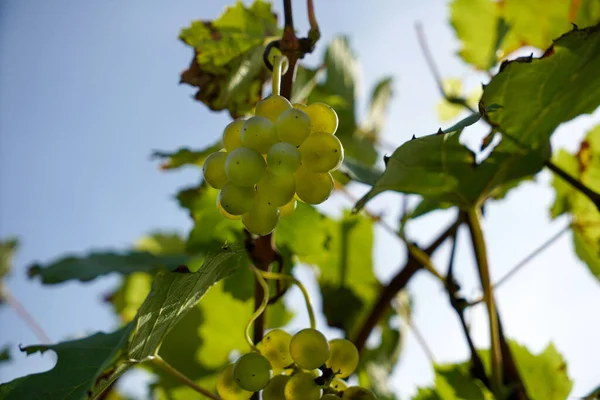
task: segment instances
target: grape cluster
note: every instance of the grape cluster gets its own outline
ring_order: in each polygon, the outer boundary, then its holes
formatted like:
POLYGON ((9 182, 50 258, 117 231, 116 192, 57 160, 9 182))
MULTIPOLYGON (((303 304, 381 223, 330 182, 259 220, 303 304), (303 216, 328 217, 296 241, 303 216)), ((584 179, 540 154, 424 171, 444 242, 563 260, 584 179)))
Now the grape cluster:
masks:
POLYGON ((223 216, 230 219, 241 219, 247 230, 253 234, 265 235, 273 231, 281 217, 291 214, 296 209, 296 199, 311 204, 319 204, 326 200, 333 190, 334 182, 330 172, 336 170, 343 161, 344 153, 342 145, 335 135, 338 124, 338 116, 331 107, 323 103, 314 103, 307 106, 302 104, 291 104, 284 96, 272 95, 257 103, 255 115, 249 118, 239 118, 230 123, 223 132, 224 149, 209 156, 203 165, 204 179, 209 185, 220 190, 217 207, 223 216))
POLYGON ((359 360, 359 354, 353 343, 345 339, 335 339, 328 341, 322 333, 315 329, 308 328, 300 331, 293 336, 284 330, 276 329, 268 332, 257 346, 257 350, 243 355, 234 363, 227 366, 220 375, 217 382, 217 391, 223 400, 248 400, 254 392, 262 391, 262 400, 375 400, 373 393, 366 389, 356 386, 349 387, 343 379, 351 375, 357 367, 359 360))

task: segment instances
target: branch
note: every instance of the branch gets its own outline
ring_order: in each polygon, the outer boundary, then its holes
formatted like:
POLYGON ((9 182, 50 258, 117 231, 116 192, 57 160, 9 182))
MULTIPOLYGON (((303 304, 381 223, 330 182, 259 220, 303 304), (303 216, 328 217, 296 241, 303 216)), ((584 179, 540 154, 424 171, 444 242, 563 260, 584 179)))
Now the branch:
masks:
POLYGON ((503 363, 504 384, 512 388, 512 393, 510 393, 510 399, 519 400, 529 400, 529 396, 527 394, 526 389, 522 380, 515 361, 503 331, 503 328, 498 310, 496 310, 498 323, 500 344, 503 363))
POLYGON ((574 188, 579 191, 590 199, 594 204, 600 212, 600 194, 594 191, 577 179, 573 177, 561 168, 555 164, 550 160, 545 161, 545 166, 568 183, 574 188))
POLYGON ((221 400, 220 396, 217 396, 211 392, 199 386, 193 381, 189 378, 176 369, 168 363, 161 357, 157 353, 151 360, 152 363, 172 375, 183 383, 191 388, 197 392, 213 400, 221 400))
POLYGON ((10 291, 4 283, 0 283, 0 300, 4 300, 17 314, 29 327, 43 344, 50 344, 51 340, 41 327, 39 323, 35 319, 10 291))
MULTIPOLYGON (((391 302, 398 292, 402 290, 413 276, 422 266, 418 261, 409 254, 409 256, 405 264, 391 281, 381 289, 380 294, 376 303, 373 307, 370 312, 353 342, 361 353, 364 348, 365 344, 372 331, 389 309, 391 302)), ((424 251, 425 254, 430 255, 434 253, 440 245, 458 229, 461 222, 457 221, 449 227, 428 247, 424 251)))

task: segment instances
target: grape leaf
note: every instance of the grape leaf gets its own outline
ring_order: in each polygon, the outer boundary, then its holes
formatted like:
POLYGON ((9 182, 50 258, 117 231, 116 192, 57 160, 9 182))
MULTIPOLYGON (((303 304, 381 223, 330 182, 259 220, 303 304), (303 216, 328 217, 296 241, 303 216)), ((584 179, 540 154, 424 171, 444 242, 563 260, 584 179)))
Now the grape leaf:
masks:
POLYGON ((489 400, 495 399, 492 395, 482 383, 478 380, 473 379, 469 371, 469 363, 442 365, 435 365, 435 381, 436 389, 442 399, 458 399, 489 400))
POLYGON ((174 152, 153 151, 152 158, 162 160, 160 168, 164 170, 168 170, 177 169, 183 166, 191 165, 193 166, 202 167, 205 159, 211 154, 220 150, 223 146, 220 140, 216 143, 201 150, 191 150, 187 148, 182 148, 174 152))
POLYGON ((180 39, 194 49, 194 57, 188 69, 181 74, 181 82, 200 88, 194 97, 208 106, 211 110, 216 111, 227 109, 233 118, 248 114, 261 97, 263 85, 270 76, 268 69, 264 65, 262 57, 266 43, 265 38, 277 36, 281 32, 277 25, 276 17, 271 8, 271 4, 261 0, 257 0, 247 7, 241 1, 227 8, 223 14, 213 21, 195 21, 188 27, 181 30, 180 39))
POLYGON ((579 115, 593 112, 600 103, 600 76, 597 72, 600 68, 600 25, 591 28, 580 30, 572 30, 556 40, 541 58, 526 57, 503 63, 499 73, 485 86, 481 102, 485 105, 495 104, 499 107, 487 112, 485 116, 488 122, 506 135, 518 141, 521 145, 503 142, 507 148, 521 146, 533 148, 544 146, 558 125, 574 118, 579 115))
POLYGON ((11 269, 13 260, 14 254, 17 250, 19 244, 17 238, 7 238, 0 241, 0 283, 3 277, 8 275, 11 269))
POLYGON ((349 174, 350 178, 355 181, 367 184, 367 185, 374 186, 379 178, 380 178, 383 172, 374 167, 370 167, 351 157, 345 157, 342 166, 343 171, 349 174))
MULTIPOLYGON (((556 193, 556 198, 551 210, 552 219, 564 213, 569 213, 572 219, 572 229, 575 252, 582 261, 586 263, 591 272, 596 278, 600 279, 600 213, 591 200, 555 174, 552 184, 556 193)), ((600 124, 588 132, 577 153, 573 156, 564 150, 558 152, 554 160, 555 164, 596 192, 600 192, 600 124)))

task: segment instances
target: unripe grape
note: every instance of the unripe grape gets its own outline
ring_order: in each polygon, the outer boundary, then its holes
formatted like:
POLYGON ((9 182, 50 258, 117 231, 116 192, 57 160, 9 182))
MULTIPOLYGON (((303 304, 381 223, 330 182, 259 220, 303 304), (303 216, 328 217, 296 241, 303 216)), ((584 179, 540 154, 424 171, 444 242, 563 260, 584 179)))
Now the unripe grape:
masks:
POLYGON ((242 216, 242 221, 246 229, 252 234, 264 236, 272 232, 279 221, 279 209, 274 206, 269 205, 264 201, 262 201, 258 195, 250 211, 242 216))
POLYGON ((290 378, 289 376, 283 375, 277 375, 272 378, 267 384, 262 393, 262 400, 285 400, 285 387, 290 378))
POLYGON ((343 380, 339 378, 334 378, 330 384, 330 387, 338 391, 342 391, 348 388, 348 384, 343 380))
POLYGON ((324 133, 335 134, 338 126, 338 116, 334 109, 325 103, 316 102, 309 105, 304 111, 309 117, 312 124, 311 133, 324 132, 324 133))
POLYGON ((218 201, 223 209, 229 214, 234 216, 238 216, 250 211, 254 205, 255 199, 255 190, 251 187, 244 187, 235 185, 231 183, 229 183, 223 187, 218 196, 218 201))
POLYGON ((299 372, 291 376, 286 385, 284 391, 286 400, 320 400, 321 389, 315 382, 315 378, 313 374, 309 372, 299 372))
POLYGON ((356 386, 352 386, 344 390, 342 397, 343 400, 376 400, 375 395, 370 391, 364 388, 356 386))
POLYGON ((344 152, 342 144, 337 137, 327 133, 314 133, 309 136, 302 144, 299 148, 302 160, 302 165, 313 172, 323 173, 332 171, 338 169, 342 162, 344 157, 344 152))
POLYGON ((297 365, 303 369, 312 370, 324 365, 330 354, 328 342, 324 335, 316 329, 308 328, 300 331, 293 336, 290 343, 290 353, 292 358, 297 365))
POLYGON ((276 128, 279 139, 298 147, 311 133, 311 121, 308 115, 304 111, 293 108, 283 112, 278 118, 276 122, 276 128))
POLYGON ((293 175, 276 175, 269 171, 268 170, 264 177, 257 183, 257 198, 271 206, 280 207, 286 204, 293 199, 295 192, 296 182, 293 175))
POLYGON ((234 215, 227 212, 222 206, 219 199, 220 196, 217 196, 217 200, 216 202, 218 211, 219 211, 222 216, 228 219, 233 220, 241 220, 241 215, 234 215))
POLYGON ((239 147, 243 146, 241 138, 241 129, 246 118, 238 118, 227 125, 223 133, 223 138, 222 138, 225 149, 230 152, 239 147))
POLYGON ((280 142, 273 145, 269 150, 267 156, 267 165, 270 170, 277 175, 291 175, 299 168, 301 161, 301 155, 299 150, 292 144, 285 142, 280 142))
POLYGON ((321 400, 339 400, 342 398, 334 394, 330 393, 327 394, 323 395, 321 398, 321 400))
POLYGON ((239 387, 235 380, 233 376, 233 369, 234 365, 230 364, 220 373, 216 384, 216 388, 219 395, 223 400, 246 400, 250 398, 253 392, 246 391, 239 387))
POLYGON ((265 387, 271 377, 271 366, 268 360, 260 354, 256 352, 250 352, 240 357, 235 363, 233 367, 233 376, 238 386, 245 390, 256 392, 265 387))
POLYGON ((266 164, 264 158, 256 151, 246 147, 239 147, 231 152, 227 157, 225 164, 225 168, 226 174, 230 182, 238 186, 243 186, 252 187, 263 177, 266 171, 266 164))
POLYGON ((328 199, 332 192, 334 187, 334 182, 330 173, 316 173, 309 170, 302 165, 296 172, 294 176, 296 180, 296 196, 302 201, 309 204, 319 204, 328 199))
POLYGON ((267 118, 274 123, 282 112, 292 108, 291 104, 285 97, 278 95, 271 95, 258 102, 255 109, 255 115, 267 118))
POLYGON ((280 217, 283 218, 293 214, 297 206, 297 202, 295 198, 280 208, 280 217))
POLYGON ((262 154, 266 154, 271 146, 279 141, 274 123, 262 116, 255 116, 244 121, 241 130, 241 139, 244 145, 245 146, 254 150, 262 154))
POLYGON ((267 333, 258 344, 257 347, 261 353, 268 359, 274 369, 283 369, 293 364, 293 361, 290 354, 289 348, 292 335, 281 329, 274 329, 267 333))
POLYGON ((335 374, 336 374, 341 378, 345 378, 351 375, 359 364, 359 354, 357 348, 351 341, 344 339, 334 339, 329 342, 330 356, 326 363, 327 367, 331 368, 335 374))
POLYGON ((203 171, 204 179, 212 188, 220 189, 227 183, 228 179, 226 172, 225 166, 228 153, 224 152, 215 152, 208 156, 204 162, 203 167, 203 171))

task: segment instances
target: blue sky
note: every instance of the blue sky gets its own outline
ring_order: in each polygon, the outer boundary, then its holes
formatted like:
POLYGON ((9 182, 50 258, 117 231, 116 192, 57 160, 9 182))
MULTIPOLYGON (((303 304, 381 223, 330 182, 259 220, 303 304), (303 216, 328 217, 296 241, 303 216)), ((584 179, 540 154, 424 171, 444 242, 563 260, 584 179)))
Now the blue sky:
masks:
MULTIPOLYGON (((51 339, 57 341, 76 335, 113 328, 118 322, 99 299, 119 281, 114 275, 86 284, 73 283, 46 287, 25 278, 25 267, 35 261, 48 261, 64 253, 106 248, 122 249, 153 229, 168 229, 185 233, 191 225, 185 212, 178 209, 173 197, 179 187, 195 184, 199 176, 193 169, 175 173, 162 173, 149 158, 153 149, 171 150, 182 146, 199 147, 214 141, 229 119, 224 113, 213 114, 191 99, 192 88, 178 85, 179 74, 189 63, 191 51, 177 40, 178 30, 194 19, 215 18, 230 1, 151 1, 5 0, 0 3, 0 236, 17 235, 22 242, 8 286, 46 330, 51 339)), ((439 127, 434 108, 440 97, 416 43, 414 21, 422 21, 443 76, 464 77, 471 88, 484 80, 454 56, 459 46, 449 25, 447 3, 432 1, 414 2, 329 0, 315 2, 323 36, 316 53, 305 58, 307 63, 319 62, 324 45, 334 34, 348 34, 362 65, 360 113, 374 83, 384 75, 393 75, 395 94, 384 135, 388 142, 400 144, 412 136, 432 133, 439 127)), ((574 257, 568 234, 498 291, 498 300, 508 335, 538 352, 552 340, 568 361, 570 375, 575 381, 574 395, 581 395, 598 384, 593 367, 600 354, 594 332, 600 331, 600 314, 589 312, 589 305, 600 303, 600 288, 580 261, 574 257)), ((490 205, 485 216, 493 277, 499 277, 530 251, 564 226, 566 219, 550 222, 548 209, 553 199, 548 172, 539 175, 536 183, 527 183, 500 202, 490 205)), ((466 358, 467 350, 455 318, 438 283, 421 274, 409 285, 416 301, 415 322, 429 342, 438 363, 466 358)), ((402 394, 412 394, 416 385, 427 385, 433 377, 430 365, 412 334, 408 334, 402 360, 394 374, 394 388, 402 394)), ((377 229, 376 274, 384 281, 393 275, 404 253, 394 238, 377 229)), ((0 343, 31 344, 38 341, 11 309, 3 306, 0 310, 0 343)), ((14 364, 0 367, 0 382, 53 366, 51 355, 26 357, 13 350, 14 364)), ((600 122, 600 112, 562 126, 552 139, 554 147, 576 148, 585 131, 600 122)), ((437 212, 410 226, 410 236, 425 243, 451 219, 450 213, 437 212)), ((462 246, 458 255, 458 274, 471 294, 476 288, 470 248, 462 246)), ((476 344, 485 347, 488 341, 484 310, 478 307, 472 316, 476 344)), ((371 209, 396 209, 396 195, 382 195, 373 202, 371 209)), ((299 31, 307 31, 303 2, 295 2, 295 21, 299 31)), ((473 143, 484 131, 477 127, 468 132, 473 143)), ((443 266, 447 247, 436 258, 443 266)), ((311 279, 310 273, 301 270, 300 277, 311 279)), ((329 209, 344 201, 333 199, 329 209)), ((467 237, 461 232, 461 243, 467 243, 467 237)))

